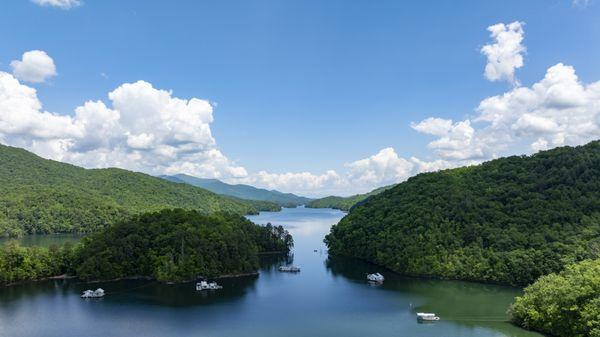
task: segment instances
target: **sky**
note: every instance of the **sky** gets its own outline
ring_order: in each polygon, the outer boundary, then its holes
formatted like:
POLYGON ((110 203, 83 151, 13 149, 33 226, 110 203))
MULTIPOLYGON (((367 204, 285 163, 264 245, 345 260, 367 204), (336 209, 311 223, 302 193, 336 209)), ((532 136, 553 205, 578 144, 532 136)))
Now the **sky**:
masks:
POLYGON ((563 145, 580 145, 600 137, 600 0, 465 1, 264 1, 142 1, 80 0, 4 0, 0 5, 0 143, 27 149, 43 157, 87 167, 119 167, 155 175, 183 173, 311 196, 344 195, 367 192, 377 187, 400 182, 418 173, 473 164, 507 155, 526 154, 563 145))

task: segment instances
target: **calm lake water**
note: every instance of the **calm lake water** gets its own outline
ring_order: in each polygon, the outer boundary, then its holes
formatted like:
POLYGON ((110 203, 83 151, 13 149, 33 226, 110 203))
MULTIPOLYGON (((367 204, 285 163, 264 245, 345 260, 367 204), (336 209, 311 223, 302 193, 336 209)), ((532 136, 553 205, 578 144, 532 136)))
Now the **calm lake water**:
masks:
POLYGON ((204 336, 362 336, 451 337, 524 337, 541 336, 517 328, 503 321, 507 320, 506 310, 519 289, 462 282, 410 279, 404 278, 372 265, 349 259, 328 259, 322 239, 332 225, 342 217, 343 213, 335 210, 297 208, 276 213, 266 212, 249 218, 258 223, 282 224, 293 234, 296 243, 293 257, 266 256, 262 258, 261 276, 221 280, 224 289, 213 292, 196 292, 193 284, 166 285, 144 281, 128 281, 88 285, 74 281, 50 281, 0 288, 0 336, 14 337, 23 336, 204 336), (105 298, 97 300, 83 300, 78 297, 83 289, 103 287, 108 293, 105 298), (442 321, 429 324, 418 324, 415 317, 416 311, 429 311, 437 313, 442 321), (371 286, 365 282, 365 272, 382 272, 387 279, 382 286, 371 286), (279 273, 277 266, 292 261, 303 269, 299 274, 279 273))

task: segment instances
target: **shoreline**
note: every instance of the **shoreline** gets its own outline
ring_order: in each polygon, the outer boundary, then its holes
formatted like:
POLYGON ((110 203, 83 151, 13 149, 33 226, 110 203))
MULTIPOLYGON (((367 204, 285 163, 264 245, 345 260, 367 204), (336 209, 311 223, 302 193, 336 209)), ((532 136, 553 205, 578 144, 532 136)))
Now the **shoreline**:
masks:
POLYGON ((78 278, 75 276, 66 274, 62 274, 60 275, 56 275, 37 279, 25 280, 9 283, 3 285, 3 287, 8 287, 23 284, 30 283, 34 283, 52 280, 62 280, 73 279, 78 278))
MULTIPOLYGON (((223 279, 245 277, 257 277, 260 275, 259 271, 254 271, 252 272, 248 272, 228 274, 219 275, 214 277, 200 277, 193 279, 181 281, 159 281, 153 277, 147 276, 133 276, 102 280, 80 280, 81 283, 86 284, 108 283, 131 280, 138 280, 155 281, 162 284, 169 285, 192 283, 202 279, 223 279)), ((32 280, 26 280, 4 284, 0 287, 8 287, 30 283, 34 283, 53 280, 67 280, 78 279, 78 276, 63 274, 32 280)))
POLYGON ((527 284, 514 284, 498 282, 481 280, 447 277, 432 275, 425 275, 402 273, 395 271, 387 266, 375 263, 372 261, 354 256, 340 254, 330 255, 328 256, 331 258, 339 257, 355 259, 378 267, 383 268, 390 272, 402 277, 414 279, 430 280, 449 281, 455 281, 489 285, 501 286, 505 287, 523 289, 529 285, 527 284))
POLYGON ((260 252, 256 254, 259 255, 274 255, 283 254, 287 254, 290 252, 280 251, 268 251, 266 252, 260 252))

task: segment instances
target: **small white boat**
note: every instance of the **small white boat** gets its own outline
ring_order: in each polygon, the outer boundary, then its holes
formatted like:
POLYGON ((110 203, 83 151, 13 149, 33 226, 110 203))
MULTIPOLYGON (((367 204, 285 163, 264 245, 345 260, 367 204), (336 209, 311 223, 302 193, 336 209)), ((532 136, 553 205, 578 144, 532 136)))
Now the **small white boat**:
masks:
POLYGON ((300 272, 300 267, 294 266, 280 266, 279 269, 279 271, 284 272, 300 272))
POLYGON ((216 290, 224 288, 215 282, 200 281, 202 282, 200 282, 196 283, 196 289, 197 291, 208 290, 216 290))
POLYGON ((433 313, 417 313, 417 320, 420 321, 427 322, 438 321, 441 319, 433 313))
POLYGON ((101 288, 99 288, 94 291, 90 290, 86 290, 82 293, 81 298, 97 298, 104 297, 105 295, 105 293, 103 289, 101 288))
POLYGON ((379 273, 375 273, 373 274, 367 274, 367 280, 371 282, 375 282, 382 283, 384 280, 384 276, 379 273))

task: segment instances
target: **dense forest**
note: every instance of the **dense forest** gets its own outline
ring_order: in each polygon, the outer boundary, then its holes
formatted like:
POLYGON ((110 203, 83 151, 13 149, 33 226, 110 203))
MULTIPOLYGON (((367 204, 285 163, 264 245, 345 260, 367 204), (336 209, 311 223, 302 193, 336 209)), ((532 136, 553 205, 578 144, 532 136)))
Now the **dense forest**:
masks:
POLYGON ((517 298, 511 309, 514 322, 526 328, 536 330, 553 336, 566 337, 600 337, 600 259, 584 261, 573 265, 567 266, 565 270, 557 274, 552 274, 542 277, 531 285, 525 288, 524 295, 517 298))
POLYGON ((331 229, 325 240, 331 253, 356 257, 387 267, 402 274, 522 285, 531 283, 540 276, 559 271, 567 264, 598 256, 600 249, 600 142, 596 141, 583 146, 558 148, 528 156, 514 156, 490 161, 480 165, 417 175, 378 195, 366 199, 331 229))
POLYGON ((247 201, 223 197, 203 189, 185 184, 178 184, 144 174, 120 169, 85 169, 71 165, 41 158, 22 149, 0 145, 0 236, 14 236, 36 233, 81 232, 95 232, 111 223, 121 220, 133 214, 160 210, 166 208, 177 208, 194 209, 205 213, 221 211, 243 214, 256 213, 261 209, 273 210, 279 207, 271 203, 247 201))
POLYGON ((140 215, 119 223, 103 231, 84 238, 82 245, 77 254, 76 265, 76 275, 85 280, 110 279, 139 276, 151 277, 160 281, 184 281, 204 277, 254 272, 258 269, 258 253, 265 251, 288 251, 293 243, 290 235, 283 228, 260 226, 256 225, 242 216, 223 213, 205 215, 198 212, 175 209, 140 215))
POLYGON ((17 242, 13 241, 0 246, 0 285, 4 285, 18 282, 39 280, 51 277, 74 272, 73 263, 75 255, 74 245, 67 243, 62 246, 40 247, 22 247, 17 242))
POLYGON ((312 200, 308 198, 289 193, 285 193, 274 190, 268 190, 254 187, 249 185, 239 184, 228 184, 216 179, 209 179, 199 178, 183 174, 177 174, 170 176, 160 176, 164 179, 180 183, 184 183, 203 188, 218 194, 230 196, 241 199, 250 200, 255 200, 275 203, 283 207, 295 207, 306 204, 312 200))
POLYGON ((264 211, 277 212, 282 210, 282 206, 274 202, 259 200, 242 199, 235 197, 223 195, 224 198, 233 200, 233 201, 251 206, 254 210, 248 213, 257 213, 254 211, 264 211))
POLYGON ((117 223, 99 232, 85 237, 80 244, 46 248, 38 247, 20 247, 15 242, 0 246, 0 284, 8 284, 21 281, 36 280, 63 274, 70 274, 84 280, 106 280, 131 277, 147 277, 166 282, 176 282, 192 280, 202 277, 208 277, 255 272, 258 268, 258 252, 289 252, 294 243, 291 236, 282 226, 258 226, 242 216, 229 213, 218 213, 207 215, 194 211, 175 209, 137 215, 117 223))
POLYGON ((338 209, 344 211, 348 211, 354 206, 362 202, 371 196, 379 194, 386 190, 391 188, 395 185, 389 185, 378 188, 368 193, 364 194, 359 194, 347 197, 331 196, 313 200, 306 204, 306 207, 311 208, 329 208, 338 209))

